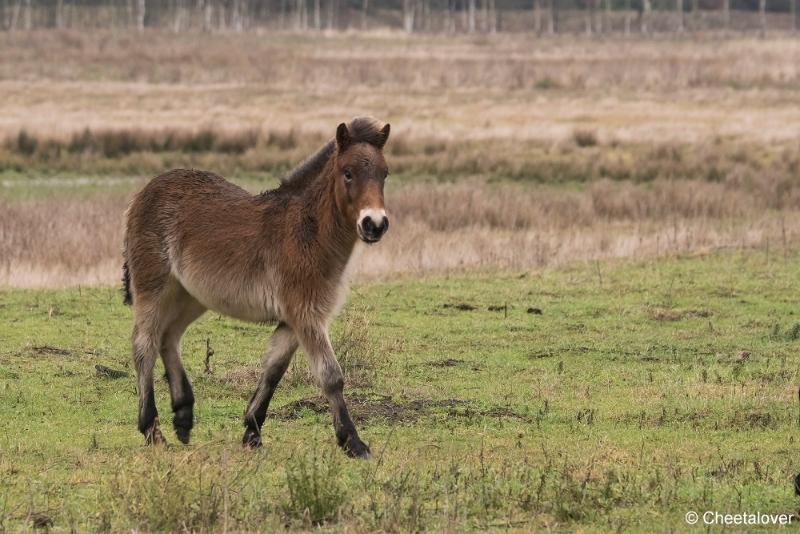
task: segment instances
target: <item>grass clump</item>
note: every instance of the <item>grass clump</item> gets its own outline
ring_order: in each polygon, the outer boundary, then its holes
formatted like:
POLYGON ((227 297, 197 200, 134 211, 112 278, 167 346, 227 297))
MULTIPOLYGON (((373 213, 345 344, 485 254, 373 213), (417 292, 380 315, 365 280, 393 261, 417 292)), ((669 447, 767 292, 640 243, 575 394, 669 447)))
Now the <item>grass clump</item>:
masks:
POLYGON ((315 450, 308 454, 293 456, 285 466, 285 480, 289 498, 283 505, 283 510, 287 518, 314 525, 318 525, 334 521, 339 515, 342 508, 349 500, 349 492, 343 476, 342 459, 339 452, 329 449, 322 452, 315 450))

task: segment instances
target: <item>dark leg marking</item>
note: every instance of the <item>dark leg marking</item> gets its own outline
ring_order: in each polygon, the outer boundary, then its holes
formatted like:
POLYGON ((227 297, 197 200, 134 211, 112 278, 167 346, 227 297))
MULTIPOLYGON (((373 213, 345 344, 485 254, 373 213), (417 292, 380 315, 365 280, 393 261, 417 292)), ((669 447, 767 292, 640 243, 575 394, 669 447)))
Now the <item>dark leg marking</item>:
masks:
MULTIPOLYGON (((174 378, 180 382, 180 393, 173 396, 171 407, 174 414, 173 419, 173 426, 179 440, 184 444, 188 444, 193 426, 193 410, 194 400, 193 391, 187 376, 182 368, 179 373, 179 377, 174 378)), ((169 378, 168 373, 168 379, 171 383, 173 378, 169 378)))
POLYGON ((326 392, 333 418, 334 429, 338 444, 348 456, 353 458, 370 459, 370 449, 359 437, 354 424, 351 418, 343 396, 343 380, 338 380, 331 389, 326 392))
POLYGON ((252 396, 245 411, 244 418, 245 431, 242 440, 243 446, 250 448, 257 448, 262 445, 261 431, 271 399, 278 384, 285 373, 298 344, 296 337, 290 328, 284 323, 280 323, 272 336, 264 361, 264 370, 256 390, 252 396))

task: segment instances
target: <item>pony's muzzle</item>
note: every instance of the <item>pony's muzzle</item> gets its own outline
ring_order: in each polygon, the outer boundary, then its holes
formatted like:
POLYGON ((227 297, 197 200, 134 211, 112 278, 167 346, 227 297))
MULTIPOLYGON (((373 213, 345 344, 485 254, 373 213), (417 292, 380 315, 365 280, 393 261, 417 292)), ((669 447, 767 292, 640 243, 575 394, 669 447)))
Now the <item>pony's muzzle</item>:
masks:
POLYGON ((368 243, 374 243, 380 240, 383 235, 387 232, 389 226, 389 222, 384 210, 364 209, 362 212, 357 225, 359 236, 362 240, 368 243))

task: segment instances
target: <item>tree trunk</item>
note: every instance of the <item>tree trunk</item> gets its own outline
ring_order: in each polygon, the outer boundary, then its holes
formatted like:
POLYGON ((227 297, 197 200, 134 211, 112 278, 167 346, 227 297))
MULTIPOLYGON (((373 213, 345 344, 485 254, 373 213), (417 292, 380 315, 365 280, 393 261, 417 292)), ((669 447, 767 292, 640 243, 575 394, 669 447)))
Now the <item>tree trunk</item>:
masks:
POLYGON ((585 0, 584 5, 584 18, 585 32, 587 36, 592 36, 592 19, 591 0, 585 0))
POLYGON ((556 20, 557 16, 556 11, 556 0, 549 0, 548 8, 548 33, 553 36, 556 32, 556 20))
POLYGON ((9 28, 12 33, 17 29, 17 27, 22 0, 17 0, 17 1, 12 11, 11 20, 9 28))
POLYGON ((625 22, 624 35, 629 36, 631 32, 631 14, 632 10, 631 5, 631 0, 626 0, 625 5, 625 22))
POLYGON ((760 23, 761 29, 760 31, 763 38, 766 34, 767 29, 766 12, 766 0, 759 0, 759 5, 760 23))
MULTIPOLYGON (((368 19, 367 21, 368 13, 368 6, 369 0, 362 0, 362 14, 361 29, 365 31, 368 26, 368 19)), ((314 0, 317 1, 319 0, 314 0)))
POLYGON ((415 5, 414 0, 403 0, 403 23, 404 29, 406 33, 412 33, 414 29, 415 5))
POLYGON ((137 19, 136 27, 141 33, 144 29, 145 20, 146 12, 146 0, 138 0, 137 19))
POLYGON ((468 33, 474 33, 476 28, 476 22, 475 18, 476 16, 476 0, 468 0, 468 33))
POLYGON ((612 8, 611 4, 611 0, 605 0, 604 5, 605 9, 604 10, 604 22, 603 24, 605 32, 611 33, 613 28, 612 27, 612 14, 611 10, 612 8))
POLYGON ((55 10, 55 27, 58 29, 62 29, 64 24, 63 13, 63 0, 57 0, 55 10))
POLYGON ((212 30, 213 13, 213 9, 212 0, 205 0, 204 11, 203 27, 204 31, 209 32, 212 30))
POLYGON ((445 22, 445 29, 447 33, 455 33, 455 0, 447 0, 447 12, 445 22))
POLYGON ((651 4, 650 0, 642 0, 641 27, 641 34, 649 34, 649 29, 648 25, 650 20, 651 4))
POLYGON ((683 33, 685 28, 684 19, 684 4, 683 0, 676 0, 676 7, 678 18, 678 25, 677 29, 678 33, 683 33))
POLYGON ((730 0, 723 0, 723 16, 724 28, 727 32, 730 28, 730 0))
POLYGON ((790 2, 791 29, 792 33, 797 31, 797 6, 796 4, 797 0, 789 0, 790 2))
POLYGON ((29 32, 32 28, 32 11, 31 0, 25 0, 24 23, 24 29, 29 32))
POLYGON ((496 0, 489 0, 489 32, 493 34, 497 33, 498 27, 498 20, 496 6, 496 0))

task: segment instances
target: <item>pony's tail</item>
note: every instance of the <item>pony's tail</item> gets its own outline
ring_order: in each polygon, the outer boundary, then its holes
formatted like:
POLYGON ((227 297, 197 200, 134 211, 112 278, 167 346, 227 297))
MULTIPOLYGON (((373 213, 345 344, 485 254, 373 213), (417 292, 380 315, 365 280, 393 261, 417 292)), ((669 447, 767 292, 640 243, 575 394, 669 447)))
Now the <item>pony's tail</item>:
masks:
POLYGON ((126 305, 132 305, 133 301, 133 297, 130 290, 130 274, 127 259, 123 262, 122 272, 123 270, 122 281, 123 286, 122 289, 124 299, 123 302, 126 305))

